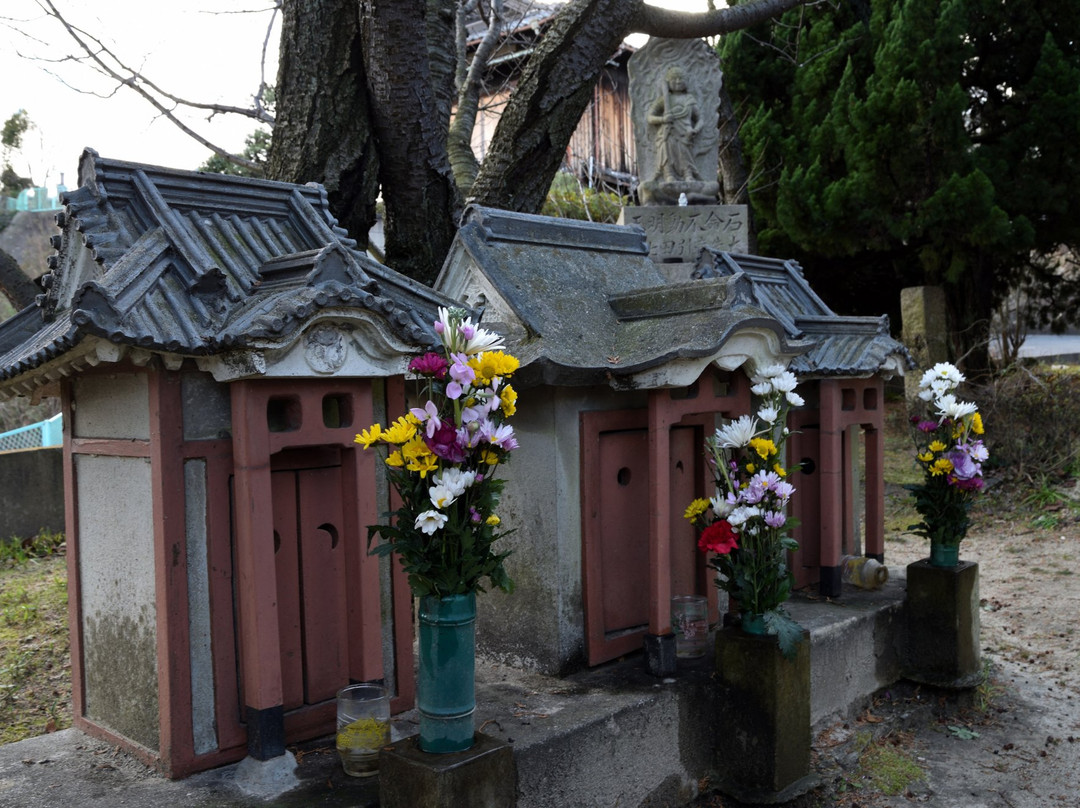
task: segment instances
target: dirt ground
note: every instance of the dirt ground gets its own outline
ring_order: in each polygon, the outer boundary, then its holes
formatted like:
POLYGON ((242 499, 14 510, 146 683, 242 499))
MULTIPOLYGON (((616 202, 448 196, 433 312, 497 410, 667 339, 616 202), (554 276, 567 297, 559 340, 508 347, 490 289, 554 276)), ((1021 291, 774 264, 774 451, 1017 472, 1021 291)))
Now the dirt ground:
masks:
MULTIPOLYGON (((964 692, 942 691, 902 681, 880 693, 858 717, 826 727, 814 740, 814 765, 823 785, 793 803, 791 808, 895 808, 917 804, 945 808, 1080 808, 1080 631, 1076 628, 1080 607, 1080 500, 1075 486, 1059 487, 1021 498, 1012 486, 991 485, 975 512, 972 529, 961 547, 961 559, 980 563, 981 645, 986 677, 980 687, 964 692)), ((886 539, 886 562, 894 571, 928 555, 928 542, 900 531, 886 539)), ((698 801, 702 808, 740 808, 732 799, 713 794, 698 801)), ((887 508, 902 508, 906 493, 900 485, 888 485, 887 508)))

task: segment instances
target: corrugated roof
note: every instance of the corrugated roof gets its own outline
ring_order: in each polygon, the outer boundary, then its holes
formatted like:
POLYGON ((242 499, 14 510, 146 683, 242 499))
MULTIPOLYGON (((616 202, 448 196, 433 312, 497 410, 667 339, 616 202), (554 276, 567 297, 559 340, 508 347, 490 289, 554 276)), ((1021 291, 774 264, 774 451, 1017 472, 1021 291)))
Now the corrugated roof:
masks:
POLYGON ((890 376, 916 366, 907 348, 891 337, 888 316, 841 316, 832 311, 807 283, 800 265, 794 261, 706 249, 702 251, 694 272, 695 279, 712 279, 742 275, 749 280, 751 295, 755 303, 783 324, 789 338, 809 341, 813 345, 807 352, 793 359, 790 368, 801 378, 824 377, 864 377, 880 373, 890 376))
POLYGON ((62 354, 86 335, 101 336, 112 343, 189 356, 203 356, 225 351, 291 342, 309 319, 322 311, 346 319, 363 310, 377 314, 401 342, 422 347, 437 342, 431 324, 437 317, 437 307, 452 301, 370 259, 339 226, 330 212, 324 188, 162 168, 107 159, 88 149, 80 160, 80 188, 63 196, 64 210, 56 216, 63 234, 53 240, 59 251, 49 259, 52 270, 42 279, 47 291, 34 306, 0 326, 0 380, 10 379, 62 354))

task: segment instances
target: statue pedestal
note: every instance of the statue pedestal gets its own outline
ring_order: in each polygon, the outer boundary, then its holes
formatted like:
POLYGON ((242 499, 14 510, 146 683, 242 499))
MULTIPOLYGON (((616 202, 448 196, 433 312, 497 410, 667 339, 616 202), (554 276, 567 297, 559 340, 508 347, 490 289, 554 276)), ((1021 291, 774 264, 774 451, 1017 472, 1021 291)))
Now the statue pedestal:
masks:
POLYGON ((645 230, 650 249, 650 258, 658 264, 673 263, 695 263, 702 247, 744 254, 748 248, 748 217, 746 205, 652 205, 623 208, 619 220, 619 224, 637 224, 645 230))

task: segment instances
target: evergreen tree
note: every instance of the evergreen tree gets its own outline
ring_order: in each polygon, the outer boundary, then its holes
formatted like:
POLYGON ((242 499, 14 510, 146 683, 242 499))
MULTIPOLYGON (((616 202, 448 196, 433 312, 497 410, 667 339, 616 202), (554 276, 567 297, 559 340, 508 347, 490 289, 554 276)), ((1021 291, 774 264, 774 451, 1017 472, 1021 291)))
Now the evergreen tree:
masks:
POLYGON ((872 0, 842 3, 833 13, 816 6, 785 15, 786 26, 734 33, 721 45, 727 86, 749 109, 742 136, 756 176, 752 194, 762 252, 800 258, 811 280, 835 307, 847 312, 896 314, 900 288, 925 283, 945 285, 958 355, 967 355, 970 369, 985 367, 988 327, 995 302, 1017 285, 1042 286, 1048 313, 1068 299, 1067 283, 1049 268, 1048 258, 1061 246, 1080 247, 1080 166, 1072 146, 1080 135, 1080 11, 1071 0, 1037 0, 1019 7, 990 0, 872 0), (762 43, 789 54, 789 60, 762 59, 762 43))

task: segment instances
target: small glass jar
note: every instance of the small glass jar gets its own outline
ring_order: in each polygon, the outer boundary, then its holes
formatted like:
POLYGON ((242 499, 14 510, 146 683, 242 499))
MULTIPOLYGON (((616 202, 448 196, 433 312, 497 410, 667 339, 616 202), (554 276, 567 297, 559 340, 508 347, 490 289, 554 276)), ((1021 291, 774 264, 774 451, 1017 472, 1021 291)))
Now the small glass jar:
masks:
POLYGON ((368 777, 378 774, 379 750, 390 743, 390 713, 389 698, 383 686, 373 684, 354 684, 341 689, 337 695, 337 725, 336 746, 346 774, 356 777, 368 777))

